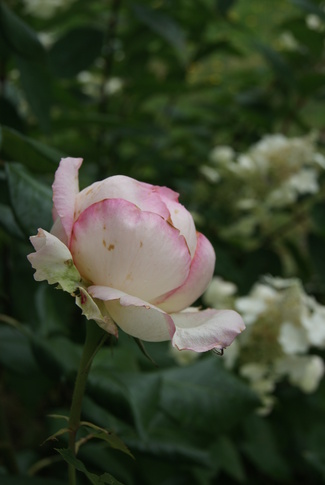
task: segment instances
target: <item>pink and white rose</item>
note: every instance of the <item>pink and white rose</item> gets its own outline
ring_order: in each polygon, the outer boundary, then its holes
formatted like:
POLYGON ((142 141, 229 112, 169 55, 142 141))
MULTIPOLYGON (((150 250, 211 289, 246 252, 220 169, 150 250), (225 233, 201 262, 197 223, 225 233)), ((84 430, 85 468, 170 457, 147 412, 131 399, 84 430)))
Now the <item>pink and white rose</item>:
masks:
POLYGON ((197 232, 191 215, 178 201, 178 194, 167 188, 140 182, 125 176, 113 176, 79 191, 78 174, 83 159, 66 158, 61 160, 53 185, 53 210, 54 224, 50 232, 40 229, 37 235, 30 238, 35 250, 28 258, 35 270, 34 278, 38 281, 47 280, 50 284, 58 283, 60 288, 76 296, 76 302, 86 316, 94 320, 107 331, 117 336, 117 325, 127 333, 145 341, 158 341, 171 340, 174 347, 202 352, 215 348, 222 349, 230 345, 233 340, 245 327, 240 315, 233 310, 202 310, 190 307, 206 289, 213 275, 215 260, 215 254, 211 244, 202 234, 197 232))

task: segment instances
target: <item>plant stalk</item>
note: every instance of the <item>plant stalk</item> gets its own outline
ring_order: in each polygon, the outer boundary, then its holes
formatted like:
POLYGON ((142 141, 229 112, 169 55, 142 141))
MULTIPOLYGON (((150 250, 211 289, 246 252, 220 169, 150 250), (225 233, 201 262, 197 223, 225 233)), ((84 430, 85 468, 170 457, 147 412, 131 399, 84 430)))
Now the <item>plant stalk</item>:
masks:
MULTIPOLYGON (((82 355, 80 362, 73 393, 69 421, 69 439, 68 446, 75 455, 75 444, 77 432, 79 428, 82 408, 82 402, 86 386, 87 379, 92 362, 97 352, 101 347, 108 336, 108 334, 103 330, 93 321, 86 322, 87 330, 85 342, 82 355)), ((69 465, 69 485, 76 485, 76 471, 74 465, 69 465)))

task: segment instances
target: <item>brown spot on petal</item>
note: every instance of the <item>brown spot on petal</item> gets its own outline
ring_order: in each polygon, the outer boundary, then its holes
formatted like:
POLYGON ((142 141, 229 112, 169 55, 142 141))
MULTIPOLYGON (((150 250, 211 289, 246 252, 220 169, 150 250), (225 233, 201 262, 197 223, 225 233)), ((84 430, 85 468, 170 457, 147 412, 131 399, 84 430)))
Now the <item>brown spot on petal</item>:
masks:
POLYGON ((81 292, 80 298, 81 304, 84 305, 86 303, 87 299, 86 295, 82 293, 81 292))
POLYGON ((64 260, 64 264, 70 268, 74 265, 74 264, 72 259, 69 259, 65 261, 64 260))
POLYGON ((88 195, 93 192, 93 189, 91 188, 87 190, 85 195, 88 195))
POLYGON ((110 244, 107 249, 108 249, 108 251, 114 250, 115 246, 114 244, 110 244))
POLYGON ((102 243, 105 248, 106 246, 106 241, 103 239, 102 243))
POLYGON ((104 223, 103 228, 103 230, 106 230, 106 225, 104 223))
POLYGON ((177 210, 176 208, 174 211, 175 214, 178 214, 179 212, 178 208, 177 210))
POLYGON ((128 273, 127 278, 126 276, 126 280, 132 281, 133 280, 132 273, 128 273))
POLYGON ((140 248, 144 247, 143 246, 143 242, 141 240, 140 242, 140 248))

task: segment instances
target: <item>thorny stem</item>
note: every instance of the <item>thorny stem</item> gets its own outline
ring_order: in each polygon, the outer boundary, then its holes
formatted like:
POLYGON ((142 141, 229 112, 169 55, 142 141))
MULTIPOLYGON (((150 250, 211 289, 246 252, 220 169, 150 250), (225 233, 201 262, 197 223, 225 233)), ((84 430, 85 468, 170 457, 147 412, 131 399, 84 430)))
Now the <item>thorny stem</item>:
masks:
MULTIPOLYGON (((80 422, 83 396, 85 391, 88 374, 94 357, 107 338, 108 334, 101 329, 98 325, 91 321, 87 322, 87 332, 83 351, 75 383, 73 394, 69 420, 69 440, 68 445, 73 454, 75 454, 75 444, 77 432, 80 426, 80 422)), ((69 465, 69 485, 76 485, 76 471, 73 465, 69 465)))

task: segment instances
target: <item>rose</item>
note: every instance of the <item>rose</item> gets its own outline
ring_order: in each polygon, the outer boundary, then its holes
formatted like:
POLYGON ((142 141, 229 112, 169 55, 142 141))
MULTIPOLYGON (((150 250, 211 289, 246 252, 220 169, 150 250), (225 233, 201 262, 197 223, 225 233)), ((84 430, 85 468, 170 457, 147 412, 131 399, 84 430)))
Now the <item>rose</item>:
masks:
POLYGON ((34 277, 37 281, 46 280, 50 283, 59 283, 60 287, 76 296, 76 301, 87 317, 93 319, 108 332, 118 335, 116 324, 128 334, 146 341, 172 340, 172 344, 179 349, 189 349, 201 352, 215 348, 220 349, 226 348, 245 327, 239 314, 231 310, 200 310, 189 307, 205 290, 213 275, 215 256, 211 243, 201 234, 196 232, 192 216, 178 201, 178 194, 168 188, 149 185, 125 176, 114 176, 93 184, 79 192, 78 172, 83 159, 66 158, 61 160, 53 185, 54 221, 50 234, 41 228, 31 239, 35 251, 27 257, 36 271, 34 277))

